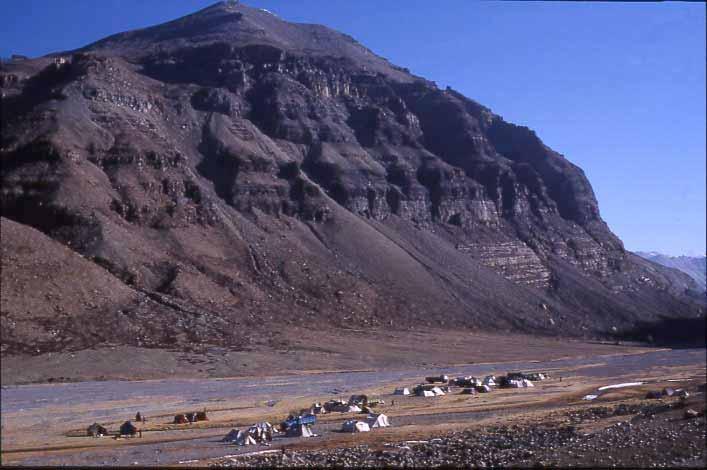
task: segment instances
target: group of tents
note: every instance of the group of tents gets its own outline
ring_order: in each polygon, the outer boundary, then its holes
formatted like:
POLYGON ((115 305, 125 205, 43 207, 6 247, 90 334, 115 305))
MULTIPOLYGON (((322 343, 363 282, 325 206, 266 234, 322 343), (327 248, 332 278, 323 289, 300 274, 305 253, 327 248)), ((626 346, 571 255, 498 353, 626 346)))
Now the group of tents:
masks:
POLYGON ((432 384, 421 384, 414 387, 413 391, 416 395, 425 397, 442 396, 446 394, 449 390, 448 386, 439 386, 432 384))
MULTIPOLYGON (((141 431, 130 421, 125 421, 120 427, 116 438, 124 436, 131 437, 138 435, 141 437, 141 431)), ((90 437, 100 437, 107 436, 110 432, 103 426, 95 422, 87 428, 86 435, 90 437)), ((136 412, 135 421, 145 423, 147 420, 140 412, 136 412)))
MULTIPOLYGON (((185 424, 208 420, 206 410, 196 412, 183 413, 176 415, 173 420, 173 424, 185 424)), ((132 421, 125 421, 120 427, 116 437, 133 437, 137 435, 141 437, 142 432, 134 425, 132 421)), ((86 435, 92 437, 101 437, 106 436, 110 433, 106 428, 98 423, 94 423, 86 429, 86 435)), ((137 423, 145 423, 147 420, 139 411, 134 418, 137 423)))
POLYGON ((253 425, 245 431, 233 429, 222 439, 222 442, 234 444, 243 446, 261 444, 267 444, 272 441, 274 434, 278 432, 278 430, 268 422, 261 422, 253 425))
POLYGON ((386 404, 383 400, 369 398, 368 395, 360 394, 350 396, 349 401, 339 400, 330 400, 321 405, 319 403, 315 403, 312 408, 314 413, 336 412, 345 413, 359 413, 370 414, 376 406, 386 404))
MULTIPOLYGON (((125 421, 120 427, 116 437, 133 437, 137 435, 142 436, 141 431, 130 421, 125 421)), ((86 433, 87 436, 92 437, 101 437, 106 436, 110 433, 107 428, 97 423, 93 423, 92 425, 88 426, 86 433)))
POLYGON ((532 380, 544 380, 548 378, 548 374, 537 372, 529 373, 511 372, 505 376, 497 377, 493 375, 487 375, 483 379, 472 376, 464 376, 451 379, 446 375, 433 376, 424 378, 427 383, 415 385, 411 390, 406 387, 402 387, 394 389, 394 395, 404 396, 408 396, 412 394, 423 397, 432 397, 441 396, 450 391, 450 387, 462 387, 461 394, 489 393, 494 387, 509 388, 523 388, 534 387, 532 380), (435 385, 439 383, 448 385, 435 385))
POLYGON ((343 400, 331 400, 323 404, 323 410, 326 412, 354 413, 358 413, 362 412, 362 408, 358 404, 354 403, 350 403, 343 400))
POLYGON ((366 421, 358 420, 348 420, 343 423, 341 431, 350 433, 367 432, 371 431, 372 428, 381 428, 390 426, 390 422, 388 418, 385 414, 380 413, 378 414, 369 414, 366 421))
MULTIPOLYGON (((267 422, 257 423, 245 430, 232 429, 221 441, 238 445, 269 445, 276 433, 283 432, 289 437, 311 437, 316 436, 312 431, 311 426, 316 423, 316 415, 330 412, 353 413, 363 413, 368 415, 365 420, 350 419, 343 423, 341 432, 368 432, 373 428, 381 428, 391 426, 388 417, 382 413, 374 413, 372 408, 385 403, 381 400, 374 400, 365 395, 352 395, 348 401, 340 400, 331 400, 324 403, 315 403, 309 408, 301 411, 297 416, 291 415, 277 427, 267 422)), ((493 387, 518 388, 534 387, 532 381, 548 379, 547 374, 537 372, 531 373, 512 372, 499 378, 489 375, 482 379, 471 376, 458 377, 450 380, 446 375, 426 377, 426 383, 417 385, 411 390, 406 387, 396 388, 393 395, 408 396, 413 393, 422 397, 431 397, 442 396, 450 392, 450 387, 462 387, 462 394, 489 393, 493 387)), ((208 420, 206 410, 199 412, 182 413, 174 416, 173 424, 185 424, 208 420)), ((126 421, 120 427, 118 437, 141 435, 141 431, 130 421, 126 421)), ((93 423, 87 430, 87 435, 95 437, 105 436, 110 432, 98 423, 93 423)), ((139 412, 135 419, 139 422, 146 422, 139 412)), ((667 389, 659 395, 671 395, 672 389, 667 389)))
POLYGON ((272 441, 275 434, 283 433, 288 437, 312 437, 317 436, 312 432, 311 427, 316 421, 316 415, 309 413, 295 416, 291 414, 278 426, 274 426, 268 422, 263 422, 257 423, 251 426, 246 430, 242 430, 232 429, 221 441, 225 443, 235 444, 240 446, 255 445, 268 445, 272 441))
MULTIPOLYGON (((130 421, 126 421, 121 425, 117 434, 115 437, 117 438, 125 436, 128 437, 133 437, 136 435, 142 436, 141 431, 130 421)), ((107 436, 110 432, 103 426, 95 422, 87 428, 86 435, 90 437, 100 437, 107 436)), ((139 423, 144 423, 148 420, 139 412, 136 412, 135 421, 139 423)))
POLYGON ((190 424, 195 422, 204 421, 208 421, 208 417, 205 410, 201 411, 195 412, 182 413, 175 415, 173 420, 173 424, 190 424))
POLYGON ((279 426, 274 426, 269 423, 258 423, 245 430, 232 429, 221 441, 242 446, 258 444, 269 445, 275 433, 283 433, 287 437, 316 437, 311 428, 317 421, 316 415, 330 412, 357 413, 368 413, 365 420, 354 419, 345 421, 342 426, 341 432, 368 432, 372 429, 390 426, 390 421, 385 414, 371 412, 371 408, 383 404, 382 400, 371 399, 365 395, 352 395, 348 401, 338 400, 331 400, 323 404, 317 403, 299 413, 290 414, 279 426))
MULTIPOLYGON (((266 422, 256 424, 245 430, 232 429, 221 441, 225 443, 233 444, 241 446, 256 445, 268 445, 272 441, 275 434, 284 431, 286 437, 313 437, 317 436, 311 430, 312 421, 300 416, 300 417, 288 419, 283 423, 289 423, 285 428, 281 425, 280 430, 266 422)), ((362 432, 370 432, 371 429, 389 427, 391 423, 385 414, 380 413, 378 414, 370 414, 365 421, 361 420, 347 420, 342 424, 341 432, 355 433, 362 432)))
MULTIPOLYGON (((312 432, 311 426, 316 423, 316 414, 320 414, 334 411, 346 413, 367 413, 367 420, 348 420, 343 423, 341 432, 367 432, 374 428, 390 427, 389 419, 385 414, 372 412, 372 408, 385 403, 381 400, 371 399, 365 395, 352 395, 348 401, 338 400, 331 400, 323 404, 315 403, 309 408, 301 411, 299 415, 291 415, 278 426, 274 426, 267 422, 256 423, 245 430, 232 429, 222 440, 222 442, 245 446, 258 444, 267 445, 272 441, 275 434, 282 432, 288 437, 313 437, 317 435, 312 432)), ((198 412, 181 413, 174 416, 172 424, 185 424, 209 420, 205 410, 198 412)), ((125 436, 130 437, 143 434, 131 421, 126 421, 120 427, 117 437, 125 436)), ((87 436, 100 437, 110 434, 108 430, 98 423, 94 423, 87 428, 87 436)), ((138 413, 136 417, 137 422, 146 422, 145 418, 138 413)))

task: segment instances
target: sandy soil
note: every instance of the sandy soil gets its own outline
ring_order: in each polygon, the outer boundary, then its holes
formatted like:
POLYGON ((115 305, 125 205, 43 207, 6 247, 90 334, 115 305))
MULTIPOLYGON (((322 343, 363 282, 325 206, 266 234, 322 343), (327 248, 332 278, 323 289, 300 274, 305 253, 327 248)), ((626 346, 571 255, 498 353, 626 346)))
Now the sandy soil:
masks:
POLYGON ((387 402, 382 411, 389 415, 395 427, 361 435, 348 435, 335 432, 350 415, 336 413, 322 416, 314 431, 322 436, 314 439, 277 439, 271 448, 321 448, 380 443, 404 439, 414 439, 469 427, 497 424, 567 408, 578 408, 642 397, 648 388, 661 386, 668 377, 681 382, 670 382, 674 387, 705 382, 705 350, 675 350, 633 355, 592 356, 581 359, 535 362, 495 363, 448 367, 443 370, 451 374, 501 372, 520 368, 549 370, 554 377, 531 389, 501 390, 475 397, 453 394, 432 399, 395 397, 390 394, 395 386, 414 384, 435 369, 420 369, 395 371, 326 373, 212 380, 165 380, 134 382, 98 382, 4 387, 2 391, 2 461, 6 464, 41 465, 52 464, 85 465, 176 464, 180 462, 203 463, 229 455, 266 449, 258 447, 240 448, 220 443, 220 438, 232 428, 244 427, 260 420, 278 422, 291 411, 320 400, 362 392, 380 396, 387 402), (113 431, 125 420, 132 418, 137 410, 149 417, 143 427, 143 439, 122 439, 77 437, 88 424, 98 421, 113 431), (592 403, 582 401, 581 397, 603 385, 625 381, 651 381, 645 386, 609 391, 592 403), (210 421, 193 425, 171 425, 171 418, 177 411, 208 409, 210 421), (270 399, 279 400, 272 408, 264 402, 270 399))

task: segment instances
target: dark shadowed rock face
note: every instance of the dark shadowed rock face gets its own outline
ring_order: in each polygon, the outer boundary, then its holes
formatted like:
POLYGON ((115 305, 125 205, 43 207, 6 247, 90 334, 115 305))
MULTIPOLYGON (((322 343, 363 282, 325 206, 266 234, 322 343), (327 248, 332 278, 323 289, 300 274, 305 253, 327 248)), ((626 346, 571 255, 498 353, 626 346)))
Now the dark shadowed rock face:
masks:
MULTIPOLYGON (((276 346, 288 324, 379 327, 443 326, 517 330, 572 335, 596 335, 660 315, 693 316, 705 312, 685 291, 695 286, 689 278, 630 255, 602 220, 593 191, 582 170, 548 147, 531 130, 508 123, 486 108, 452 90, 442 90, 375 55, 349 37, 321 26, 286 23, 270 13, 237 4, 220 4, 163 25, 112 36, 77 51, 2 66, 2 211, 5 218, 14 220, 13 233, 32 227, 47 235, 42 244, 62 243, 83 263, 91 262, 126 293, 122 297, 108 296, 101 310, 129 312, 132 324, 145 323, 145 334, 113 337, 100 327, 93 336, 70 334, 54 348, 84 347, 109 340, 150 345, 184 344, 181 338, 223 344, 245 344, 244 334, 276 346), (140 315, 139 299, 158 305, 162 315, 140 315)), ((15 322, 25 321, 29 292, 17 285, 17 294, 3 303, 3 315, 15 322)), ((32 327, 20 334, 3 320, 3 337, 19 351, 32 340, 32 327)), ((2 250, 9 276, 24 277, 30 265, 10 262, 22 253, 2 250)), ((35 324, 42 332, 66 321, 48 314, 35 324)), ((62 299, 42 300, 60 307, 62 299)))

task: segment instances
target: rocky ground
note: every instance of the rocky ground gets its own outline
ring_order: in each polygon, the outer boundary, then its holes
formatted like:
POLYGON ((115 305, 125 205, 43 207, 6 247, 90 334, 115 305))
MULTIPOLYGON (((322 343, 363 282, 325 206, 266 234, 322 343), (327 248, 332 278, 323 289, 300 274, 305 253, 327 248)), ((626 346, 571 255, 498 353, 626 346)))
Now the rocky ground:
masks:
POLYGON ((571 466, 608 467, 703 467, 705 463, 705 403, 702 397, 685 404, 678 401, 655 404, 598 406, 551 415, 539 421, 522 424, 510 424, 481 431, 469 430, 452 433, 425 441, 409 441, 382 444, 378 446, 363 445, 349 448, 305 451, 287 450, 275 453, 226 459, 216 464, 228 466, 334 466, 357 467, 402 466, 425 467, 447 466, 502 467, 510 466, 533 467, 567 467, 571 466), (698 409, 702 416, 686 419, 686 409, 698 409))

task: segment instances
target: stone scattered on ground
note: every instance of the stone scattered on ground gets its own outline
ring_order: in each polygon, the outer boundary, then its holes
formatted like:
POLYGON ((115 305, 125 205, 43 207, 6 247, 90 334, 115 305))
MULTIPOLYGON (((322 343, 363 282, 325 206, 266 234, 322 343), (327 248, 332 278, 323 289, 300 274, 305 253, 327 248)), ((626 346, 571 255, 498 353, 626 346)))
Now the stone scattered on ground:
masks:
POLYGON ((615 466, 648 467, 703 467, 705 463, 705 422, 704 415, 688 420, 681 419, 683 412, 681 407, 669 404, 621 404, 617 406, 601 406, 563 413, 559 421, 548 416, 545 423, 503 425, 482 430, 473 429, 452 433, 425 441, 412 441, 382 444, 378 446, 362 445, 341 449, 303 450, 287 450, 270 454, 228 458, 215 463, 221 466, 247 466, 270 467, 303 466, 313 467, 328 466, 359 467, 401 466, 418 467, 457 466, 492 467, 518 466, 522 467, 615 466), (583 430, 583 426, 601 424, 595 431, 583 430), (616 422, 617 417, 626 419, 616 422))

